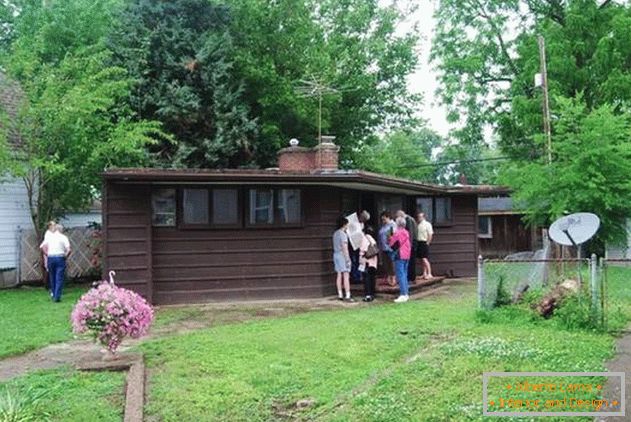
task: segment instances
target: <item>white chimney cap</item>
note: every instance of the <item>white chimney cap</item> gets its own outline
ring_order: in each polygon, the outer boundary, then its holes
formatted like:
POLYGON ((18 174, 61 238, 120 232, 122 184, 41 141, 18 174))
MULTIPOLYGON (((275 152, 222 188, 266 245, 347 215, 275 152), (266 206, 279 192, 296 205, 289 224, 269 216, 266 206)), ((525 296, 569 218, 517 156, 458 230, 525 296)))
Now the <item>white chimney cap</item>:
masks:
POLYGON ((289 142, 290 146, 294 147, 299 145, 299 140, 295 138, 292 138, 289 142))

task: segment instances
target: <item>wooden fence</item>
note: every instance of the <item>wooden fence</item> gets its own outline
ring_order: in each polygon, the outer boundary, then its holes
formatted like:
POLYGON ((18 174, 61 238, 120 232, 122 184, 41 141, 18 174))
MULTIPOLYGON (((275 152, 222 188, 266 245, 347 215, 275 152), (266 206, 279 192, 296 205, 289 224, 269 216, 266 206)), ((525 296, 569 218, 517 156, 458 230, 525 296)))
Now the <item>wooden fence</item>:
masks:
MULTIPOLYGON (((100 247, 96 244, 100 241, 97 228, 70 228, 64 231, 70 242, 72 251, 66 263, 66 277, 70 279, 85 278, 97 278, 100 274, 100 269, 95 266, 94 251, 100 247)), ((41 242, 36 236, 34 230, 21 230, 18 236, 19 254, 19 272, 18 277, 19 283, 43 282, 44 276, 44 269, 42 263, 42 256, 39 246, 41 242)))

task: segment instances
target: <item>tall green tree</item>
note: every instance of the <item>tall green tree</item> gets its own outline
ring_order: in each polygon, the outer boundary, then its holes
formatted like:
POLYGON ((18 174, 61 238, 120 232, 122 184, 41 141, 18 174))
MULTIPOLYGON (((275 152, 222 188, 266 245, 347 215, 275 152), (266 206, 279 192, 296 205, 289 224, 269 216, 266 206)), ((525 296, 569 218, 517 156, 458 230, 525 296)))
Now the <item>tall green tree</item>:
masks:
POLYGON ((111 24, 112 10, 118 3, 114 1, 70 0, 50 2, 20 2, 20 14, 12 17, 11 30, 12 42, 1 51, 0 64, 12 79, 20 84, 23 97, 17 115, 11 122, 11 129, 19 133, 21 144, 11 152, 12 173, 23 178, 28 191, 32 218, 36 230, 41 231, 47 221, 62 214, 67 210, 80 209, 88 205, 100 188, 100 173, 109 166, 134 166, 148 163, 150 158, 145 148, 161 135, 157 122, 135 121, 133 114, 125 102, 129 95, 130 82, 126 70, 111 65, 111 54, 105 47, 103 39, 111 24))
POLYGON ((378 0, 227 0, 233 15, 230 27, 236 49, 235 69, 244 78, 245 98, 260 127, 255 147, 257 164, 264 166, 275 163, 277 150, 286 145, 288 139, 297 137, 307 146, 315 144, 318 132, 318 98, 298 96, 299 81, 315 79, 337 91, 323 97, 322 125, 324 132, 337 136, 336 141, 341 147, 342 162, 351 165, 360 146, 376 144, 378 133, 402 128, 411 118, 419 106, 419 97, 408 93, 407 77, 415 68, 418 62, 417 48, 418 38, 413 30, 407 34, 396 34, 397 25, 406 17, 406 11, 397 9, 396 5, 383 7, 378 0))
POLYGON ((413 131, 398 131, 386 136, 384 140, 375 145, 365 149, 357 155, 357 165, 363 169, 376 172, 423 182, 434 182, 437 176, 436 168, 432 164, 432 156, 433 150, 441 145, 442 139, 437 133, 427 128, 423 128, 413 131))
POLYGON ((557 98, 557 114, 555 144, 555 158, 550 165, 545 159, 516 161, 505 169, 503 179, 515 188, 514 199, 528 211, 527 218, 531 223, 546 224, 566 213, 590 211, 597 214, 603 223, 600 232, 601 239, 617 242, 623 241, 626 237, 625 219, 629 216, 629 204, 631 200, 631 181, 628 177, 631 172, 631 119, 628 113, 615 113, 613 106, 605 105, 590 109, 582 95, 574 99, 557 98))
MULTIPOLYGON (((614 112, 620 112, 631 99, 631 73, 630 48, 631 6, 610 1, 580 0, 559 1, 555 0, 442 0, 437 11, 437 30, 432 49, 432 56, 440 74, 442 99, 450 110, 450 118, 464 126, 469 134, 481 134, 486 124, 493 126, 498 136, 498 145, 503 153, 518 158, 535 158, 546 152, 538 136, 542 131, 542 94, 540 89, 535 89, 533 79, 540 65, 537 35, 545 37, 548 68, 548 75, 553 114, 556 107, 554 100, 557 96, 574 97, 581 92, 588 108, 612 103, 614 112)), ((469 136, 463 143, 482 143, 482 136, 469 136)))
POLYGON ((139 118, 160 120, 177 142, 160 144, 157 150, 162 163, 192 167, 221 167, 242 165, 251 161, 253 153, 253 142, 258 130, 255 120, 251 118, 248 105, 243 98, 243 83, 233 64, 233 41, 228 29, 230 15, 226 7, 206 0, 134 0, 129 2, 117 19, 115 30, 109 35, 109 47, 115 52, 114 63, 127 69, 135 80, 130 101, 130 105, 139 118))

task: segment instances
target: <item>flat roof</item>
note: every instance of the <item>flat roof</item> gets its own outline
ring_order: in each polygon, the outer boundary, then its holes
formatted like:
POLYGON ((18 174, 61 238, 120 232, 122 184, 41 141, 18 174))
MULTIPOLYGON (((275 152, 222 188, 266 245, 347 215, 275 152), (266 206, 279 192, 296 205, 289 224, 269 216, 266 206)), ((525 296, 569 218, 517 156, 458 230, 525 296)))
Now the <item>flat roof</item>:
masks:
POLYGON ((320 170, 308 172, 297 172, 281 171, 277 169, 171 169, 149 168, 117 168, 106 170, 103 174, 104 179, 128 183, 157 184, 199 184, 210 183, 233 184, 256 184, 321 185, 404 194, 467 194, 472 195, 496 193, 500 188, 503 193, 506 188, 490 185, 471 185, 449 186, 420 182, 358 170, 320 170))

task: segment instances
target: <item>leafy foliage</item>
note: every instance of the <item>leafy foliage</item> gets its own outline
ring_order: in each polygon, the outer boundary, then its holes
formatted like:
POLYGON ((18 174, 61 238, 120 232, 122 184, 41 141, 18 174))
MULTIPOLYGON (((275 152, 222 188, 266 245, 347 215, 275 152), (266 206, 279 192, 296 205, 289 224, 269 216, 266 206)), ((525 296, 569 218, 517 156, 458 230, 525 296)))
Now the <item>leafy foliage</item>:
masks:
POLYGON ((145 148, 162 135, 158 122, 132 120, 133 115, 125 102, 129 95, 130 82, 125 70, 111 65, 111 54, 101 41, 111 25, 112 15, 110 9, 116 7, 117 1, 70 0, 62 2, 24 2, 20 13, 14 24, 12 34, 15 39, 8 49, 3 50, 0 59, 9 76, 20 83, 24 96, 15 124, 22 140, 22 146, 15 153, 14 161, 18 167, 14 172, 23 178, 27 187, 34 226, 40 230, 48 220, 66 210, 83 208, 93 199, 96 187, 100 185, 100 172, 108 166, 131 166, 149 163, 149 156, 145 148))
POLYGON ((419 181, 433 182, 435 177, 435 170, 431 164, 431 160, 433 149, 439 146, 442 140, 439 135, 429 129, 425 128, 414 132, 408 131, 399 131, 390 135, 373 147, 365 148, 357 156, 357 163, 360 167, 370 171, 396 176, 419 181))
POLYGON ((176 143, 163 142, 155 148, 162 163, 191 167, 235 166, 248 163, 252 158, 254 138, 258 129, 243 98, 243 86, 239 74, 235 72, 231 53, 234 49, 232 38, 228 31, 229 15, 226 7, 199 0, 162 1, 136 0, 129 3, 117 19, 116 29, 109 36, 109 46, 114 52, 114 63, 127 69, 135 80, 129 104, 138 117, 162 121, 165 130, 175 137, 176 143))
POLYGON ((625 228, 625 218, 628 214, 628 205, 631 200, 631 183, 626 176, 631 172, 631 123, 628 115, 616 115, 612 106, 601 106, 589 111, 581 95, 576 99, 557 98, 558 107, 553 162, 549 165, 544 160, 516 161, 505 172, 502 177, 515 188, 515 200, 528 210, 527 218, 532 222, 545 223, 564 214, 588 210, 595 213, 601 218, 602 226, 600 233, 603 239, 613 241, 624 240, 625 228))

